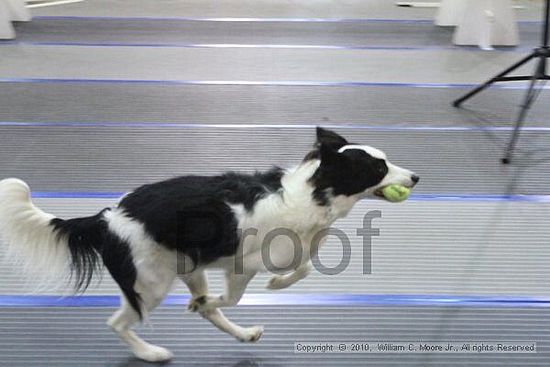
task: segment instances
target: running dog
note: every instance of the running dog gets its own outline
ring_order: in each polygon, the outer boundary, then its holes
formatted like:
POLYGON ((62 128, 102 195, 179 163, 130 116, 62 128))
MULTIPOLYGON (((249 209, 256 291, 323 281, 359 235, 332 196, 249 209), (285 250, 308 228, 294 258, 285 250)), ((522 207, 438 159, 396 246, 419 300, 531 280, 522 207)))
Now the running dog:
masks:
POLYGON ((0 181, 0 235, 13 254, 24 262, 30 271, 71 277, 76 289, 82 291, 89 286, 93 274, 105 266, 121 289, 121 306, 107 322, 138 358, 153 362, 169 360, 173 356, 169 350, 147 343, 130 329, 162 302, 177 277, 187 285, 192 296, 188 309, 198 313, 221 330, 244 342, 256 342, 262 335, 264 327, 256 326, 245 328, 233 323, 224 316, 220 308, 234 306, 239 302, 250 280, 259 272, 269 271, 274 274, 266 287, 270 289, 284 289, 306 277, 312 268, 311 257, 323 242, 317 235, 339 218, 345 217, 355 204, 363 198, 384 198, 380 191, 387 185, 398 184, 411 188, 420 180, 413 172, 390 163, 383 152, 370 146, 351 143, 337 133, 317 127, 317 139, 314 148, 297 167, 288 170, 276 167, 266 172, 250 174, 228 173, 217 176, 185 176, 143 186, 124 196, 115 208, 106 208, 94 216, 64 220, 44 212, 32 204, 28 184, 13 178, 0 181), (226 292, 220 296, 209 296, 205 271, 211 267, 225 270, 226 292), (295 259, 294 242, 273 232, 279 229, 294 234, 301 247, 301 258, 295 259), (262 255, 262 246, 269 236, 270 267, 262 255))

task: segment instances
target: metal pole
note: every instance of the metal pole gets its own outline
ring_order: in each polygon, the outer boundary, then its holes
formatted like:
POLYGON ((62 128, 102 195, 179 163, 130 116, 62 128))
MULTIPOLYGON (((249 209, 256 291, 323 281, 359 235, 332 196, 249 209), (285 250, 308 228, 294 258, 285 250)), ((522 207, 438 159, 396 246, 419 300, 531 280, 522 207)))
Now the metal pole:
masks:
POLYGON ((550 29, 549 31, 550 25, 550 0, 546 0, 545 11, 545 16, 543 20, 543 24, 545 28, 543 34, 543 47, 548 47, 549 45, 549 35, 550 29))

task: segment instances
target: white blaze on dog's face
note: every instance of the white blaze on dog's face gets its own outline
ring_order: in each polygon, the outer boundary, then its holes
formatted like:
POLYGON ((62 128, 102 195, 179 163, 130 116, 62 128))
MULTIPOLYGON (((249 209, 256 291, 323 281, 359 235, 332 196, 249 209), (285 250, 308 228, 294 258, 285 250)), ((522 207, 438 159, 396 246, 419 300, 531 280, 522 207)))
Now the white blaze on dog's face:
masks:
MULTIPOLYGON (((374 195, 383 198, 381 191, 384 187, 395 184, 404 186, 412 189, 418 182, 419 178, 415 173, 411 171, 393 164, 389 162, 385 153, 378 149, 367 145, 345 145, 337 152, 342 153, 353 150, 359 150, 363 151, 371 157, 379 161, 378 165, 382 167, 386 166, 385 172, 386 172, 382 180, 376 185, 368 188, 364 193, 368 196, 374 195)), ((379 169, 383 168, 375 167, 379 169)))
POLYGON ((386 154, 380 150, 370 146, 350 143, 344 138, 334 132, 321 128, 317 128, 317 143, 321 164, 312 181, 317 187, 318 201, 323 201, 323 196, 329 189, 333 196, 358 196, 362 198, 370 197, 383 199, 382 190, 386 186, 396 184, 411 188, 418 184, 419 178, 413 171, 395 165, 388 161, 386 154))

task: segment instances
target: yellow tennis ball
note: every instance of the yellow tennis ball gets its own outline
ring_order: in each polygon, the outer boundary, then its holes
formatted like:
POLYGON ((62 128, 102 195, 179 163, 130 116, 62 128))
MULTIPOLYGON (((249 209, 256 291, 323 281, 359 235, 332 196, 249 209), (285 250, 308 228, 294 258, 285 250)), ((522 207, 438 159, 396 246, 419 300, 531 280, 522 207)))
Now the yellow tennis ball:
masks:
POLYGON ((408 198, 410 193, 410 189, 406 187, 401 185, 393 184, 394 185, 389 185, 383 188, 382 192, 384 196, 388 201, 396 203, 404 201, 408 198))

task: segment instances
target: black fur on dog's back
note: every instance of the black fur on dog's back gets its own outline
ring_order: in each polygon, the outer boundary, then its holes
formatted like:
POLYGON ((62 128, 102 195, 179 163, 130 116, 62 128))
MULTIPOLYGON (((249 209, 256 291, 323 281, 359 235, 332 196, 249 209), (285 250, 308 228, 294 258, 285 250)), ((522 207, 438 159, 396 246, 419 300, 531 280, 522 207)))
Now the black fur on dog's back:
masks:
POLYGON ((277 192, 282 186, 281 181, 284 171, 278 167, 263 173, 248 174, 230 173, 219 176, 208 177, 204 176, 185 176, 139 187, 121 200, 119 207, 130 218, 143 224, 148 234, 152 236, 156 243, 184 254, 192 260, 194 269, 198 265, 208 264, 222 257, 235 255, 240 241, 237 231, 237 219, 230 204, 241 205, 248 212, 252 212, 257 201, 269 194, 277 192))

